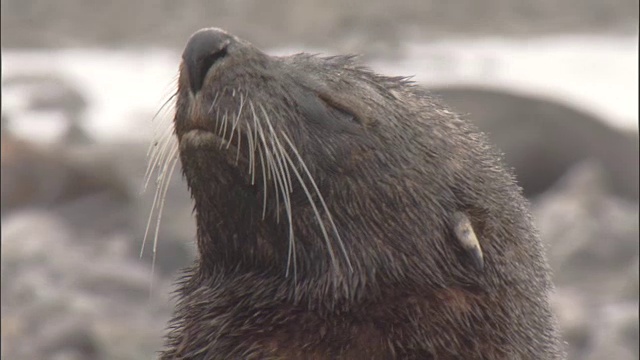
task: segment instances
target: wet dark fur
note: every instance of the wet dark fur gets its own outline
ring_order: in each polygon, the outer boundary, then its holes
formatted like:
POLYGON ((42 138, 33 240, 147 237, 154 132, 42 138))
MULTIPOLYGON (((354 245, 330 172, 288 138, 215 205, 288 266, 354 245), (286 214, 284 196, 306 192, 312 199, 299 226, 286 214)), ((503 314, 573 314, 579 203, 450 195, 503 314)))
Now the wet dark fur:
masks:
MULTIPOLYGON (((551 285, 545 257, 520 189, 502 164, 501 157, 475 129, 404 78, 379 76, 346 57, 325 58, 303 54, 275 58, 234 37, 226 54, 213 65, 204 78, 197 97, 190 93, 189 64, 182 63, 177 96, 175 126, 184 172, 195 203, 199 258, 180 283, 177 308, 161 359, 394 359, 557 359, 563 356, 548 298, 551 285), (253 186, 247 169, 248 147, 243 139, 238 166, 234 161, 237 151, 220 148, 220 138, 186 139, 186 134, 194 128, 215 131, 216 117, 238 113, 241 92, 252 102, 260 123, 266 128, 262 105, 276 134, 285 132, 300 153, 326 203, 345 248, 348 262, 323 210, 319 211, 336 256, 332 262, 319 222, 297 179, 292 175, 291 205, 296 251, 296 272, 289 260, 289 225, 282 204, 277 205, 272 179, 268 180, 267 212, 263 220, 263 172, 257 171, 253 186), (451 218, 455 210, 468 213, 484 253, 484 271, 476 271, 453 236, 451 218)), ((237 123, 246 138, 246 124, 254 123, 254 114, 245 106, 237 123)), ((321 208, 318 196, 313 194, 314 202, 321 208)))

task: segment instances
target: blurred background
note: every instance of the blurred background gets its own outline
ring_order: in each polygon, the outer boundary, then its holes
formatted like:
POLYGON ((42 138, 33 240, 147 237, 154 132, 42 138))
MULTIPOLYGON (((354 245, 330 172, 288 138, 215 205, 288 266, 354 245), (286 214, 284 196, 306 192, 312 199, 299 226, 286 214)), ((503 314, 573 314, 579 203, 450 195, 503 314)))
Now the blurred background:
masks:
POLYGON ((162 336, 173 305, 170 295, 179 270, 193 261, 195 231, 189 195, 178 171, 172 178, 160 226, 155 268, 151 271, 153 252, 149 242, 139 257, 155 191, 154 176, 146 193, 142 193, 148 147, 155 133, 171 125, 171 103, 152 120, 174 89, 181 51, 190 34, 202 27, 218 26, 248 40, 272 55, 307 51, 329 54, 358 53, 364 63, 387 75, 410 75, 479 127, 506 153, 506 162, 514 168, 528 198, 550 258, 557 287, 553 300, 571 359, 638 359, 639 226, 638 211, 638 0, 419 0, 298 0, 187 0, 183 1, 5 0, 1 1, 2 91, 1 213, 2 217, 1 307, 2 359, 152 359, 162 345, 162 336))

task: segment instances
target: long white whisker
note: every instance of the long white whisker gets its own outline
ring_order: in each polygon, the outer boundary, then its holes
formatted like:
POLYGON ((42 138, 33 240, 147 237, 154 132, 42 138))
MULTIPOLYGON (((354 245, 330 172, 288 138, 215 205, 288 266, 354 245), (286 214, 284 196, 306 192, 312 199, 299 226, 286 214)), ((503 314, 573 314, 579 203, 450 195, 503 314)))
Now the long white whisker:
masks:
MULTIPOLYGON (((324 199, 319 190, 316 183, 313 178, 304 161, 290 139, 285 132, 281 132, 284 139, 288 144, 291 150, 292 150, 306 174, 312 185, 323 207, 333 229, 335 235, 344 257, 350 270, 353 271, 353 268, 349 258, 348 254, 329 210, 324 199)), ((320 220, 319 216, 318 218, 319 222, 320 220)), ((295 170, 295 166, 293 169, 295 170)))
POLYGON ((179 158, 177 155, 177 147, 175 152, 173 152, 170 170, 169 171, 164 179, 164 183, 162 185, 162 192, 161 201, 158 214, 155 231, 153 249, 152 266, 151 270, 152 278, 150 286, 150 292, 152 291, 153 283, 153 277, 155 269, 156 258, 157 254, 157 246, 160 228, 161 221, 163 213, 166 197, 173 173, 178 162, 179 158))
MULTIPOLYGON (((277 166, 270 147, 267 143, 262 126, 261 126, 259 121, 256 123, 259 128, 259 133, 263 147, 265 150, 265 155, 270 174, 273 180, 274 185, 274 189, 276 196, 276 220, 279 224, 279 214, 280 198, 278 195, 280 192, 282 186, 284 186, 283 181, 280 177, 277 171, 277 166)), ((266 215, 266 200, 263 207, 263 220, 266 215)), ((265 183, 265 194, 266 192, 266 181, 265 183)))
POLYGON ((156 189, 151 207, 150 213, 148 218, 140 253, 140 258, 142 257, 148 236, 152 221, 154 213, 156 212, 156 206, 161 196, 162 191, 162 186, 167 176, 167 172, 169 168, 169 164, 174 156, 177 159, 178 145, 175 141, 173 144, 173 148, 167 152, 168 156, 164 157, 164 166, 158 168, 158 176, 156 180, 156 189))
MULTIPOLYGON (((228 115, 226 110, 222 121, 221 128, 220 136, 221 138, 226 141, 227 139, 225 138, 228 120, 228 115)), ((220 142, 219 150, 220 148, 221 150, 224 144, 224 142, 220 142)))
POLYGON ((219 128, 221 128, 221 122, 220 109, 218 108, 216 108, 215 122, 214 129, 214 133, 219 135, 219 128))
MULTIPOLYGON (((253 142, 254 146, 258 147, 258 127, 256 126, 254 127, 253 138, 253 142)), ((257 123, 255 110, 252 102, 250 102, 250 105, 254 119, 255 120, 253 121, 257 123)), ((255 160, 253 164, 252 174, 255 175, 255 165, 256 167, 255 160)), ((252 185, 255 185, 255 176, 252 176, 252 182, 251 180, 252 185)), ((251 133, 248 134, 251 135, 251 133)), ((255 149, 252 150, 255 151, 255 149)))
MULTIPOLYGON (((176 74, 172 82, 169 87, 171 93, 156 112, 151 120, 152 125, 157 122, 155 121, 158 117, 163 111, 167 111, 167 105, 169 105, 173 99, 177 97, 178 93, 175 89, 179 74, 176 74)), ((155 141, 150 144, 146 156, 149 157, 149 156, 157 144, 155 141)), ((160 121, 163 126, 159 127, 164 130, 167 130, 167 127, 164 121, 160 121)), ((154 139, 156 139, 155 132, 157 131, 157 127, 154 127, 154 139)), ((160 117, 164 120, 165 116, 160 117)))
MULTIPOLYGON (((267 196, 268 191, 267 186, 267 171, 265 168, 265 159, 266 155, 263 155, 263 147, 267 151, 266 146, 263 141, 263 146, 257 146, 258 151, 261 165, 263 182, 263 206, 262 219, 264 220, 266 216, 267 196)), ((258 127, 257 122, 254 117, 254 122, 258 127)), ((270 170, 270 164, 267 163, 267 165, 270 170)))
MULTIPOLYGON (((242 93, 240 93, 240 105, 237 113, 233 122, 232 127, 230 133, 230 138, 228 142, 227 143, 227 149, 228 149, 231 143, 230 139, 231 140, 233 136, 234 130, 235 132, 238 124, 239 124, 239 120, 244 106, 244 98, 242 93)), ((239 130, 238 133, 238 149, 239 151, 240 134, 239 130)))
POLYGON ((284 157, 289 163, 294 174, 297 178, 306 195, 318 221, 320 229, 323 234, 326 243, 330 258, 335 270, 338 271, 339 269, 331 243, 327 232, 323 223, 320 219, 321 219, 320 214, 308 188, 290 156, 285 152, 283 154, 284 157))
MULTIPOLYGON (((147 166, 144 177, 144 183, 143 190, 147 189, 153 170, 157 167, 158 163, 161 163, 166 156, 169 145, 175 142, 175 140, 173 136, 174 128, 170 118, 166 116, 160 121, 162 130, 159 135, 157 134, 158 130, 154 127, 154 140, 151 144, 147 153, 147 157, 150 157, 147 166)), ((175 95, 175 94, 163 105, 164 108, 175 95)))
POLYGON ((291 264, 291 260, 293 259, 294 274, 294 282, 297 282, 297 262, 295 246, 295 242, 293 228, 292 212, 290 198, 290 194, 292 190, 291 185, 290 172, 289 174, 287 162, 283 161, 284 154, 284 149, 279 141, 269 118, 268 114, 262 105, 260 105, 261 110, 265 118, 270 134, 270 138, 279 170, 279 178, 282 183, 282 194, 289 227, 289 244, 286 275, 288 277, 291 264), (288 176, 288 182, 286 181, 288 176))
POLYGON ((149 183, 153 173, 153 169, 157 168, 159 164, 166 162, 167 157, 171 151, 171 146, 177 146, 177 142, 172 135, 173 130, 173 126, 169 126, 170 132, 163 134, 163 138, 160 142, 161 145, 155 149, 149 162, 145 174, 143 191, 147 189, 149 183))
POLYGON ((254 150, 255 148, 253 142, 253 138, 249 135, 252 131, 251 125, 248 121, 245 125, 247 126, 247 131, 248 137, 247 135, 249 162, 249 172, 252 179, 251 180, 252 186, 254 183, 253 164, 255 160, 254 157, 254 150))
POLYGON ((217 101, 219 96, 219 92, 216 92, 216 93, 213 100, 207 113, 210 114, 214 107, 217 101))
POLYGON ((293 224, 290 197, 291 190, 285 178, 285 173, 284 168, 287 168, 287 163, 282 161, 282 153, 284 150, 277 140, 274 142, 275 134, 272 132, 271 140, 274 151, 276 155, 277 163, 279 170, 279 178, 282 184, 282 188, 283 190, 282 195, 289 227, 289 249, 287 269, 287 276, 291 261, 291 257, 293 254, 294 268, 294 278, 297 278, 297 268, 295 254, 295 245, 293 229, 293 224))

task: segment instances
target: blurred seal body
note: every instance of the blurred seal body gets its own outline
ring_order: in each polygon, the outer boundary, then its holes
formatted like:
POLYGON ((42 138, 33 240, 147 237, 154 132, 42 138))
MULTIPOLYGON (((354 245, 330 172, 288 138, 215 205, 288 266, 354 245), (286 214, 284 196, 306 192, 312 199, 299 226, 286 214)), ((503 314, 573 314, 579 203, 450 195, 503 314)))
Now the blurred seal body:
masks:
POLYGON ((501 162, 500 156, 474 128, 404 78, 378 76, 347 57, 322 58, 305 54, 271 58, 248 43, 218 29, 202 29, 191 37, 183 53, 174 122, 184 174, 195 202, 198 254, 196 264, 185 273, 162 359, 555 359, 564 357, 547 297, 552 287, 543 251, 519 188, 501 162))

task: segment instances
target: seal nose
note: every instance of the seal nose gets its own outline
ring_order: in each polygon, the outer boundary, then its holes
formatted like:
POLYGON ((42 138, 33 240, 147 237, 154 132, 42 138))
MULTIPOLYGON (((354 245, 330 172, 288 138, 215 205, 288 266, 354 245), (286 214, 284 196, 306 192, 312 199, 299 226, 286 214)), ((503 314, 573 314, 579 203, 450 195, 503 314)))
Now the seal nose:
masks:
POLYGON ((222 30, 211 28, 199 30, 191 36, 185 48, 182 56, 184 65, 188 75, 191 89, 194 94, 201 90, 206 75, 209 69, 219 60, 227 55, 227 50, 229 45, 234 39, 222 30))

